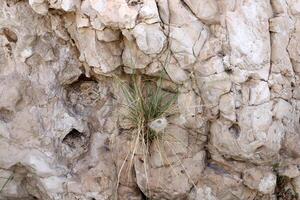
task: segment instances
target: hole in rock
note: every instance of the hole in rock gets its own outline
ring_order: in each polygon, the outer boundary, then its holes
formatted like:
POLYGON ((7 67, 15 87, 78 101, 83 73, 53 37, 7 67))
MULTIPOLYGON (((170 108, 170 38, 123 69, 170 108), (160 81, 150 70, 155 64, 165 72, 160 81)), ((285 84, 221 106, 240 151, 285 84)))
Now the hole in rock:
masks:
POLYGON ((4 33, 4 35, 7 39, 10 43, 11 42, 16 43, 18 40, 18 38, 15 32, 14 33, 11 29, 7 28, 2 28, 1 31, 3 35, 4 33))
POLYGON ((233 124, 233 125, 229 127, 229 131, 236 139, 240 136, 240 132, 241 130, 238 124, 233 124))
POLYGON ((141 0, 127 0, 127 4, 130 6, 135 6, 139 4, 143 4, 143 1, 141 0))
POLYGON ((232 74, 233 73, 233 69, 229 68, 225 68, 225 72, 229 74, 232 74))
POLYGON ((76 82, 86 81, 90 81, 97 82, 95 78, 91 77, 87 77, 85 74, 81 74, 78 78, 76 82))
POLYGON ((62 142, 65 144, 66 144, 72 148, 76 148, 78 145, 82 146, 84 142, 84 134, 75 129, 73 129, 63 138, 62 142))
POLYGON ((6 122, 6 123, 12 120, 14 116, 14 115, 13 111, 11 111, 5 108, 0 108, 0 120, 6 122))
POLYGON ((291 87, 295 87, 295 83, 293 82, 291 82, 291 87))

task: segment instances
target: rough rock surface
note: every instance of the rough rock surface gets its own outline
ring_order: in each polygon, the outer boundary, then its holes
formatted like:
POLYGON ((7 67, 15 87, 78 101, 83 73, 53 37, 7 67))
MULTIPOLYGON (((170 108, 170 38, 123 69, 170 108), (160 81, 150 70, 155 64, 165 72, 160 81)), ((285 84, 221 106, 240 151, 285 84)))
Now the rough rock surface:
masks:
POLYGON ((0 0, 0 199, 7 200, 140 200, 144 199, 163 200, 290 200, 300 199, 300 23, 300 0, 295 0, 0 0), (130 127, 125 126, 119 114, 122 109, 121 103, 124 98, 112 76, 116 75, 129 76, 135 72, 150 77, 156 77, 166 72, 162 86, 168 93, 178 89, 177 112, 165 119, 160 144, 152 143, 147 160, 141 154, 142 148, 129 160, 128 151, 132 143, 130 127), (159 152, 157 145, 164 149, 159 152))

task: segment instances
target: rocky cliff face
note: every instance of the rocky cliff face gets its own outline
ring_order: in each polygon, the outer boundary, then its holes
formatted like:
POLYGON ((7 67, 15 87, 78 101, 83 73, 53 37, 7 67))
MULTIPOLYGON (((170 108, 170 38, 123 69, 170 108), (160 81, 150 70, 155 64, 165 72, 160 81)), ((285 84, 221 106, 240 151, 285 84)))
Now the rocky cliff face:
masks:
POLYGON ((163 200, 291 200, 300 199, 300 79, 300 0, 28 0, 0 0, 0 199, 15 200, 37 199, 42 200, 137 200, 144 199, 163 200), (131 129, 125 126, 121 115, 123 96, 113 76, 125 77, 137 72, 145 77, 157 77, 166 72, 162 82, 163 89, 171 93, 178 89, 177 112, 167 118, 167 126, 162 134, 165 139, 160 141, 160 148, 151 145, 148 158, 141 158, 138 151, 128 157, 132 146, 131 129))

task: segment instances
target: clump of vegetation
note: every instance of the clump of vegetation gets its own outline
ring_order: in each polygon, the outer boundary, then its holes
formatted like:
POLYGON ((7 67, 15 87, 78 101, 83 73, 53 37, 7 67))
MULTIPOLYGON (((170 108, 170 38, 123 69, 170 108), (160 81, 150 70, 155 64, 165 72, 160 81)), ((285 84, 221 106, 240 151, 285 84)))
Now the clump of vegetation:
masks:
POLYGON ((166 122, 166 118, 170 115, 176 113, 176 106, 177 94, 171 94, 164 91, 161 87, 163 78, 155 79, 143 76, 144 75, 134 74, 128 84, 116 77, 119 86, 125 99, 125 103, 122 104, 126 110, 122 117, 122 120, 126 121, 126 127, 130 127, 131 140, 132 144, 124 161, 118 173, 117 188, 118 186, 122 170, 128 160, 130 169, 133 165, 133 161, 135 156, 139 149, 142 150, 145 172, 147 167, 147 159, 149 155, 149 149, 151 144, 162 141, 163 131, 158 131, 150 127, 150 124, 156 120, 158 122, 166 122))
POLYGON ((147 147, 156 139, 161 139, 161 133, 153 130, 149 127, 149 123, 150 123, 157 119, 161 118, 166 117, 171 114, 176 110, 175 102, 177 98, 177 95, 171 95, 167 93, 162 90, 161 85, 162 80, 160 78, 157 85, 153 84, 153 80, 149 79, 142 79, 142 75, 136 75, 132 77, 130 84, 125 84, 124 82, 120 82, 121 89, 126 101, 124 106, 127 111, 124 117, 129 125, 133 130, 133 138, 137 139, 137 142, 142 143, 142 145, 147 147))

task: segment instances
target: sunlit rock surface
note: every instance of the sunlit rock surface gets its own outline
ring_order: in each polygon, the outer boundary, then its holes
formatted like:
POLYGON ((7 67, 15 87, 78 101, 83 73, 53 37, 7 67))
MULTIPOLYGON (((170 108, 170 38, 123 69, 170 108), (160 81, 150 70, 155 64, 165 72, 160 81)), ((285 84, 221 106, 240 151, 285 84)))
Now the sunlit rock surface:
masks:
POLYGON ((165 200, 290 200, 300 199, 300 49, 300 1, 295 0, 98 0, 0 0, 0 199, 7 200, 140 200, 144 199, 165 200), (139 146, 132 157, 132 130, 120 115, 123 110, 124 96, 114 78, 118 76, 127 78, 136 73, 149 77, 164 76, 160 86, 168 93, 177 92, 177 111, 163 119, 163 128, 158 129, 162 139, 151 144, 149 150, 139 146), (143 156, 144 151, 148 151, 148 158, 143 156))

